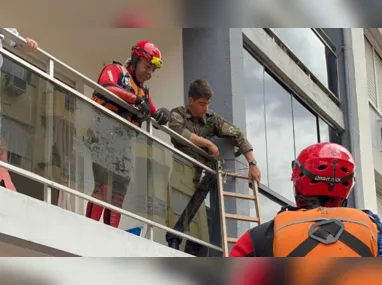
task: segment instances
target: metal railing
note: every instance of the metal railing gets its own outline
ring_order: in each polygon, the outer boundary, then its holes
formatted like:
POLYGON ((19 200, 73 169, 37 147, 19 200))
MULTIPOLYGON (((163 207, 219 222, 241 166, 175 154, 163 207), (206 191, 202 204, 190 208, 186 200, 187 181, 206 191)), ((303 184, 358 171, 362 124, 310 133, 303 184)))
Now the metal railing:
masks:
MULTIPOLYGON (((37 67, 26 60, 21 58, 3 47, 0 49, 0 53, 41 77, 52 84, 60 87, 71 94, 85 101, 95 108, 96 108, 135 131, 140 133, 188 161, 205 170, 216 175, 217 172, 172 146, 156 137, 152 133, 152 125, 166 133, 171 137, 193 148, 193 150, 207 158, 212 159, 206 152, 167 127, 158 125, 152 117, 148 123, 148 127, 146 131, 97 103, 77 90, 59 80, 55 76, 55 72, 57 65, 64 69, 80 80, 85 84, 95 90, 122 107, 127 109, 135 114, 139 114, 138 110, 95 82, 39 48, 35 52, 42 62, 46 62, 46 72, 37 67)), ((0 161, 0 166, 10 171, 40 183, 44 185, 45 193, 45 201, 50 203, 51 199, 51 189, 53 188, 70 194, 106 208, 144 223, 148 225, 149 231, 149 239, 153 240, 153 227, 161 229, 185 239, 218 251, 222 251, 222 248, 216 246, 152 221, 97 199, 73 189, 45 178, 34 173, 7 163, 0 161)), ((17 43, 26 44, 25 39, 2 28, 1 31, 5 36, 17 43)))
POLYGON ((148 239, 153 240, 153 228, 155 227, 171 233, 178 236, 215 250, 222 251, 222 248, 216 246, 172 229, 161 224, 157 223, 145 218, 97 199, 73 189, 45 178, 34 173, 12 165, 4 162, 0 160, 0 167, 7 169, 7 170, 34 181, 40 183, 46 187, 48 193, 45 202, 50 203, 50 200, 52 188, 70 194, 87 201, 106 208, 141 222, 146 224, 148 227, 148 233, 149 231, 148 239))
MULTIPOLYGON (((42 76, 43 77, 79 97, 89 102, 86 96, 55 78, 55 71, 57 67, 64 72, 65 76, 72 78, 98 92, 121 107, 126 109, 138 116, 142 114, 137 109, 94 81, 53 56, 40 48, 39 48, 33 53, 33 57, 37 58, 41 62, 45 62, 46 66, 46 73, 43 72, 38 68, 26 61, 27 60, 20 61, 19 57, 8 51, 3 48, 2 53, 42 76), (48 74, 50 75, 48 77, 44 76, 48 74)), ((206 158, 214 162, 217 160, 208 155, 205 151, 166 126, 159 125, 154 118, 150 118, 150 121, 147 121, 147 132, 141 132, 147 135, 152 133, 151 124, 171 137, 181 143, 191 147, 196 152, 206 158)), ((0 28, 0 32, 16 43, 26 45, 26 41, 24 38, 9 31, 5 28, 0 28)), ((130 127, 136 127, 126 120, 124 122, 128 122, 130 127)), ((97 107, 101 107, 98 105, 92 104, 97 107)), ((140 127, 139 129, 143 131, 140 127)))

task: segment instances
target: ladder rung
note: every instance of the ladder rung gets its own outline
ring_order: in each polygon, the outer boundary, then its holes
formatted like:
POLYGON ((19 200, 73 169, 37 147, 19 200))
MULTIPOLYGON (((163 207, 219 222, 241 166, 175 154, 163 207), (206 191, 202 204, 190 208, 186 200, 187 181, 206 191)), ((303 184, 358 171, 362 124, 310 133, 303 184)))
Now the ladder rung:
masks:
POLYGON ((256 218, 252 217, 239 215, 231 214, 225 214, 225 217, 229 219, 236 220, 246 221, 251 222, 257 222, 258 224, 259 220, 256 216, 256 218))
POLYGON ((224 196, 236 198, 250 200, 256 200, 256 197, 254 196, 237 193, 231 192, 223 192, 223 194, 224 196))
POLYGON ((238 240, 238 238, 227 237, 227 242, 230 243, 236 243, 238 240))

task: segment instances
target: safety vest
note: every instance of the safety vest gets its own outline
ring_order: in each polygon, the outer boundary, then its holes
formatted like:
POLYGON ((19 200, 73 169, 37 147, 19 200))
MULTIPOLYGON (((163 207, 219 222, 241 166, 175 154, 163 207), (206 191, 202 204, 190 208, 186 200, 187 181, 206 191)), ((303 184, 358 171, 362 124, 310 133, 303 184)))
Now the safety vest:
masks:
POLYGON ((334 208, 328 208, 322 207, 311 209, 299 209, 290 207, 280 211, 273 220, 267 223, 254 228, 249 231, 250 236, 254 247, 256 256, 295 257, 378 257, 378 244, 377 240, 378 232, 377 226, 374 220, 366 213, 358 209, 342 207, 334 208))
MULTIPOLYGON (((148 89, 137 85, 133 79, 132 81, 130 75, 127 70, 121 63, 113 61, 113 64, 117 66, 120 70, 120 76, 117 84, 121 87, 132 93, 145 99, 146 101, 148 98, 148 89)), ((129 121, 138 126, 141 126, 142 123, 137 116, 124 108, 121 107, 101 94, 94 91, 92 98, 91 99, 100 104, 106 108, 116 113, 125 118, 129 121)), ((105 66, 101 72, 97 80, 98 84, 101 75, 107 66, 105 66)))

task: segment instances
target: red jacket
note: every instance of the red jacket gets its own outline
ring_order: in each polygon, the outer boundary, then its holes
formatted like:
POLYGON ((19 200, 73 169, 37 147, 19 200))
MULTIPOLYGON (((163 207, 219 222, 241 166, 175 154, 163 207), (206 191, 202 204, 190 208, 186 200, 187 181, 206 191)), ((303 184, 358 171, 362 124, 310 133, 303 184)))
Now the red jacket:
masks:
MULTIPOLYGON (((117 83, 123 74, 117 64, 110 64, 105 66, 100 75, 97 83, 104 87, 119 97, 126 102, 130 104, 134 104, 136 99, 136 95, 135 94, 124 89, 117 83)), ((150 109, 151 115, 154 115, 157 109, 153 103, 149 94, 148 101, 150 109)), ((133 80, 132 72, 130 68, 126 69, 129 72, 131 80, 133 80)), ((141 85, 135 84, 141 88, 145 88, 141 85)))
POLYGON ((246 233, 242 235, 233 247, 230 253, 229 257, 247 257, 250 253, 254 252, 254 250, 250 236, 248 232, 246 232, 246 233))

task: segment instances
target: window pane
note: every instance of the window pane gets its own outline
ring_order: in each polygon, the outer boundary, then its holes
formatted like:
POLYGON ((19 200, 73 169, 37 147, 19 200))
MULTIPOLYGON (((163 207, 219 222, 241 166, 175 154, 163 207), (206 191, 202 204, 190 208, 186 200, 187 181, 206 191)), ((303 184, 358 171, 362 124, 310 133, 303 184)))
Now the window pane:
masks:
POLYGON ((293 198, 292 184, 290 180, 291 170, 291 163, 295 157, 294 148, 293 127, 291 99, 291 95, 277 82, 268 74, 266 73, 264 78, 265 80, 265 101, 266 123, 266 134, 268 154, 268 170, 269 188, 290 199, 293 198))
POLYGON ((254 148, 254 153, 262 173, 262 184, 269 186, 268 180, 266 148, 265 118, 264 113, 264 68, 248 51, 244 50, 244 91, 246 103, 246 128, 247 136, 254 148))
POLYGON ((295 134, 295 140, 296 156, 305 148, 310 145, 318 142, 318 136, 317 127, 316 116, 314 115, 299 102, 293 97, 292 101, 293 111, 294 130, 295 134))
POLYGON ((305 66, 320 80, 322 84, 328 87, 327 61, 326 60, 326 47, 313 31, 309 28, 276 28, 272 29, 279 38, 286 44, 305 66))
POLYGON ((320 138, 320 142, 329 142, 330 140, 330 136, 329 134, 330 128, 320 117, 319 119, 319 124, 320 138))
POLYGON ((268 221, 272 220, 281 209, 281 205, 278 204, 268 198, 262 194, 261 193, 259 194, 260 198, 259 197, 260 205, 260 213, 262 221, 262 223, 268 222, 268 221))

